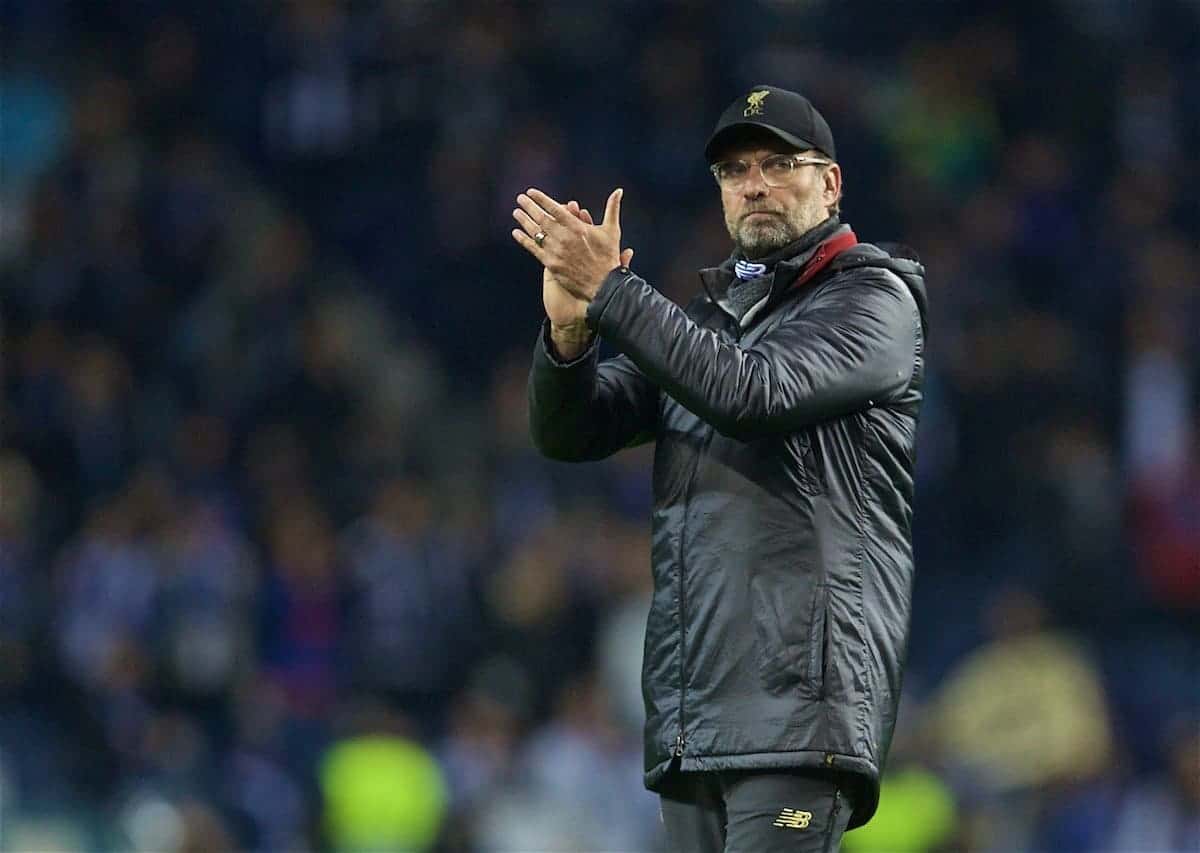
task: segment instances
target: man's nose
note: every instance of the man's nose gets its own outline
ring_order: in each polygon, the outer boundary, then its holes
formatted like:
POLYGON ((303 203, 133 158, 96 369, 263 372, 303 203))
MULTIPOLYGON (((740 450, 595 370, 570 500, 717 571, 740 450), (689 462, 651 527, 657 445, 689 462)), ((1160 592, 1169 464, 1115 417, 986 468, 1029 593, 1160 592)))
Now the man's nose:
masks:
POLYGON ((755 199, 760 198, 768 194, 769 188, 766 184, 759 166, 753 165, 746 176, 742 191, 746 199, 755 199))

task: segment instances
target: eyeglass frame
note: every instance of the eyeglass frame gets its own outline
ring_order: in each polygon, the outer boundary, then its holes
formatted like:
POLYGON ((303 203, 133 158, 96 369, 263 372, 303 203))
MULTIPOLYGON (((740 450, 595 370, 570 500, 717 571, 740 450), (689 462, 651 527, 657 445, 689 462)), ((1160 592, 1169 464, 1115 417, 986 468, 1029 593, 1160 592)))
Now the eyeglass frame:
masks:
POLYGON ((736 189, 745 184, 754 166, 758 167, 764 183, 767 187, 778 189, 786 188, 789 184, 771 184, 762 169, 762 163, 777 157, 783 157, 792 162, 794 166, 813 165, 833 165, 835 161, 809 157, 802 154, 791 154, 775 153, 767 156, 758 161, 732 160, 723 160, 712 164, 709 169, 719 187, 732 189, 736 189), (746 173, 738 183, 729 185, 722 184, 721 180, 718 175, 718 169, 726 163, 744 163, 748 166, 746 173))

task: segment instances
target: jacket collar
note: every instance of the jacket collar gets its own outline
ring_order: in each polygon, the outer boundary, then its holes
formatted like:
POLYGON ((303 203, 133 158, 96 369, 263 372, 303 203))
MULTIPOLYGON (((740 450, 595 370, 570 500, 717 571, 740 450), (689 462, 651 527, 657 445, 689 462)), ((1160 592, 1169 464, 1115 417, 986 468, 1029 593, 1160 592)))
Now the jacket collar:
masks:
MULTIPOLYGON (((766 274, 773 278, 766 302, 768 306, 794 286, 801 286, 809 281, 837 255, 858 242, 853 230, 833 216, 811 229, 795 241, 762 260, 770 265, 774 261, 774 269, 766 274)), ((736 251, 719 266, 700 270, 700 278, 710 300, 716 305, 722 302, 729 287, 735 279, 734 263, 743 256, 736 251)))

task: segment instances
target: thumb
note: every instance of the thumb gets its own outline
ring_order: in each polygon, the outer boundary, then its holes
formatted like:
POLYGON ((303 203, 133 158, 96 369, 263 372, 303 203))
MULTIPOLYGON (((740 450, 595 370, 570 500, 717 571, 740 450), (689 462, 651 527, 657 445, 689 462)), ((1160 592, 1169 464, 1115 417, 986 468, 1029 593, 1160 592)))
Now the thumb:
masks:
POLYGON ((619 221, 621 201, 623 194, 623 189, 618 188, 610 195, 607 201, 602 226, 609 229, 614 229, 619 231, 620 227, 619 221))
POLYGON ((631 248, 626 248, 621 252, 620 259, 621 265, 628 267, 634 255, 634 250, 631 248))

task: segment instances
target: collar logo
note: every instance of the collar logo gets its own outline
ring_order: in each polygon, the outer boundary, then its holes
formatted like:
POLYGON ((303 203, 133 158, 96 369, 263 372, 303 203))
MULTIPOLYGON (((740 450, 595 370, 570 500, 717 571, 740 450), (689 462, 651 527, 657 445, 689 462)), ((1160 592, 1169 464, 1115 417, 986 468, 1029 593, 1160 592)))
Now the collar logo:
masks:
POLYGON ((763 102, 770 93, 770 90, 751 92, 747 97, 747 105, 743 113, 746 117, 763 114, 763 102))
POLYGON ((775 820, 772 825, 776 827, 798 829, 803 829, 808 827, 812 818, 812 812, 806 811, 784 808, 775 820))

